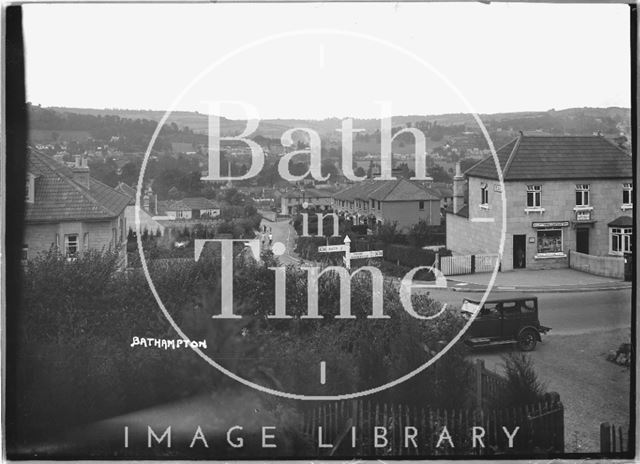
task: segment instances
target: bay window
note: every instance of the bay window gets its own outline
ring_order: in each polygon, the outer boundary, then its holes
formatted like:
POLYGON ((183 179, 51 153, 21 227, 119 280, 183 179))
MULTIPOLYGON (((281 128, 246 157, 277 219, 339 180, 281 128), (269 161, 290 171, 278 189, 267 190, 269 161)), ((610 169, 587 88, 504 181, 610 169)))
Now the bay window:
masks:
POLYGON ((632 252, 632 228, 612 227, 611 226, 609 236, 610 234, 610 254, 621 255, 625 252, 632 252))

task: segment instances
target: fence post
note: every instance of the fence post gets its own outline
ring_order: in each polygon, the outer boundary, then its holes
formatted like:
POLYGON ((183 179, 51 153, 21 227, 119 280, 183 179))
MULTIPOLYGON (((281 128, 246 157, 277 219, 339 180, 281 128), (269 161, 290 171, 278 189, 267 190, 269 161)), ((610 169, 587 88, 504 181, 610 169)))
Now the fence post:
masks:
POLYGON ((609 423, 605 422, 606 423, 601 423, 600 430, 600 449, 601 453, 610 453, 610 427, 609 423))
POLYGON ((434 263, 434 267, 439 270, 441 270, 440 264, 439 253, 440 252, 435 252, 434 263))
POLYGON ((476 359, 475 367, 476 379, 476 407, 480 409, 482 408, 482 378, 484 367, 484 360, 480 359, 476 359))

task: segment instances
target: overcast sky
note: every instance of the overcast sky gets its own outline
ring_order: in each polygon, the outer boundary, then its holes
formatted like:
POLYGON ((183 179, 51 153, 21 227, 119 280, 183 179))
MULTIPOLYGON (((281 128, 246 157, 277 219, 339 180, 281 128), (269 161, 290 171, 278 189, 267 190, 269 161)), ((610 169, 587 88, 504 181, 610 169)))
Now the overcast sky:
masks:
MULTIPOLYGON (((432 114, 475 111, 485 113, 590 106, 630 106, 629 7, 622 5, 466 4, 327 4, 77 5, 24 5, 28 100, 46 106, 167 110, 174 102, 177 109, 206 111, 205 100, 240 100, 255 106, 262 118, 378 117, 380 108, 376 101, 391 101, 393 115, 432 114), (224 56, 225 60, 193 84, 195 77, 224 56), (175 99, 193 82, 179 102, 175 99)), ((243 118, 240 108, 228 106, 221 111, 226 117, 243 118)))

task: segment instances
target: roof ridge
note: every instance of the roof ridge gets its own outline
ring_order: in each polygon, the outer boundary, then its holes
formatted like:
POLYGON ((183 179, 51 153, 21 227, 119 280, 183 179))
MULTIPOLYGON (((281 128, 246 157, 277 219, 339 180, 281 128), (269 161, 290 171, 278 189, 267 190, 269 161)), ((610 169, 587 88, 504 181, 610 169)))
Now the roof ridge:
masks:
POLYGON ((517 151, 520 145, 521 140, 525 137, 523 133, 520 136, 516 138, 515 144, 505 164, 504 170, 503 168, 502 171, 502 181, 505 178, 511 165, 517 151))
MULTIPOLYGON (((486 157, 481 159, 475 163, 467 169, 462 173, 463 175, 470 171, 482 163, 492 158, 493 157, 493 153, 492 153, 486 157)), ((497 158, 497 153, 504 148, 513 143, 518 139, 516 138, 511 140, 497 149, 493 148, 497 158)), ((499 158, 498 160, 498 165, 499 163, 499 158)), ((495 161, 494 159, 494 163, 495 165, 495 161)))
MULTIPOLYGON (((33 152, 37 154, 40 158, 49 168, 57 176, 70 185, 84 197, 93 204, 101 209, 103 213, 107 213, 115 216, 117 214, 107 208, 99 202, 89 193, 88 189, 86 189, 69 176, 62 172, 60 170, 55 164, 59 164, 57 161, 49 159, 47 155, 36 150, 32 147, 29 147, 33 152)), ((92 180, 98 182, 103 185, 105 185, 95 179, 90 177, 90 181, 92 180)))

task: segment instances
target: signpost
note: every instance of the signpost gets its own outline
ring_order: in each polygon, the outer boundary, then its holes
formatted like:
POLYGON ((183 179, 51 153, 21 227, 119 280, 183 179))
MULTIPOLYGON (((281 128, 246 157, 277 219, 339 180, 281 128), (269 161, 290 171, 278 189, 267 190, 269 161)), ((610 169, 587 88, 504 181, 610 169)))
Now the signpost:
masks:
POLYGON ((343 261, 344 264, 347 269, 351 269, 351 259, 362 259, 378 257, 383 257, 383 250, 376 250, 350 253, 350 243, 351 241, 348 235, 344 238, 344 245, 331 245, 318 247, 318 252, 324 253, 339 252, 344 252, 343 261))

